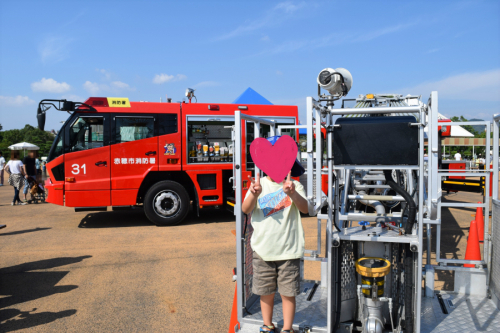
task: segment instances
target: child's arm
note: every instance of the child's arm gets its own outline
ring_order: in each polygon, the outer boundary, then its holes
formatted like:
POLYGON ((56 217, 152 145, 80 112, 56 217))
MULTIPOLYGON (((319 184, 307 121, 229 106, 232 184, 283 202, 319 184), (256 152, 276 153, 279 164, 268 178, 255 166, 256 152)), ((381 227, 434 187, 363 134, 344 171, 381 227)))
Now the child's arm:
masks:
POLYGON ((249 189, 249 194, 244 201, 242 205, 242 209, 243 213, 248 214, 252 212, 255 207, 258 197, 261 193, 262 192, 262 188, 260 184, 260 176, 257 172, 255 180, 252 180, 249 189))
POLYGON ((295 191, 295 184, 291 181, 290 176, 291 178, 291 173, 290 171, 286 180, 283 185, 283 189, 284 193, 288 195, 292 200, 299 210, 301 212, 305 214, 309 213, 308 212, 308 204, 306 199, 302 197, 299 193, 295 191))

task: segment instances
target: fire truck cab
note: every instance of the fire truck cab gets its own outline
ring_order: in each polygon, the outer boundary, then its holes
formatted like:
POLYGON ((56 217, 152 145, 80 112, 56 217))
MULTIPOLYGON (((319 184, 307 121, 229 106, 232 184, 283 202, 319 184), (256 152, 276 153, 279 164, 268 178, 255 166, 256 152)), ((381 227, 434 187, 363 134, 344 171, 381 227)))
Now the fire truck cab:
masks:
MULTIPOLYGON (((248 114, 275 121, 277 125, 298 125, 298 111, 296 106, 183 103, 130 102, 127 98, 113 98, 91 97, 84 103, 76 103, 63 100, 41 100, 38 110, 39 127, 43 130, 46 110, 50 107, 72 113, 58 133, 49 154, 47 166, 48 178, 46 182, 48 193, 47 202, 75 208, 75 211, 89 211, 126 208, 142 204, 146 215, 150 221, 158 225, 172 225, 180 223, 187 216, 191 205, 197 211, 201 208, 211 206, 222 207, 230 209, 234 206, 233 161, 232 153, 234 148, 231 136, 235 110, 244 110, 248 114)), ((242 170, 244 174, 243 188, 247 190, 248 178, 254 168, 247 146, 254 140, 253 127, 248 127, 243 123, 243 159, 242 170)), ((291 129, 282 132, 298 140, 298 130, 291 129)), ((261 126, 259 136, 268 136, 270 126, 261 126)))

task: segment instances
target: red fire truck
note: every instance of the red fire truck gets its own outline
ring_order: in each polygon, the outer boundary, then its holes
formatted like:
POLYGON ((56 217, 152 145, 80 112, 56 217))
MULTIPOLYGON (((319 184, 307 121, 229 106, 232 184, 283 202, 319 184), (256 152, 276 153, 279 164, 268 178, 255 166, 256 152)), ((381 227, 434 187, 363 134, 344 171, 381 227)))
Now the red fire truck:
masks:
MULTIPOLYGON (((233 152, 232 128, 235 110, 243 110, 247 114, 269 119, 280 125, 298 125, 298 111, 296 106, 183 103, 130 102, 127 98, 113 98, 91 97, 82 104, 65 100, 41 100, 37 115, 39 128, 43 130, 45 122, 45 112, 51 107, 71 114, 60 130, 49 153, 47 167, 49 177, 46 183, 48 194, 47 201, 54 204, 74 207, 76 211, 105 211, 110 206, 114 209, 121 209, 142 204, 146 215, 150 221, 158 225, 172 225, 180 223, 187 215, 191 205, 198 213, 200 208, 211 206, 230 209, 234 205, 233 174, 233 152)), ((246 180, 254 168, 247 146, 252 142, 254 133, 244 126, 243 169, 246 180)), ((298 130, 285 130, 281 132, 298 139, 298 130)), ((268 136, 269 126, 262 126, 260 136, 268 136)), ((247 189, 247 180, 242 186, 247 189)))

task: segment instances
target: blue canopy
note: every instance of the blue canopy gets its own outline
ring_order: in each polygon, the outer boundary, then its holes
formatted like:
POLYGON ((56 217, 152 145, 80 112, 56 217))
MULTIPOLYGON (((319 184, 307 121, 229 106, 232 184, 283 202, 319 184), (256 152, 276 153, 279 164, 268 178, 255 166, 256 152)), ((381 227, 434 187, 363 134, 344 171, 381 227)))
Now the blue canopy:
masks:
POLYGON ((273 104, 258 93, 256 91, 249 87, 236 99, 233 102, 233 104, 250 104, 269 105, 273 105, 273 104))

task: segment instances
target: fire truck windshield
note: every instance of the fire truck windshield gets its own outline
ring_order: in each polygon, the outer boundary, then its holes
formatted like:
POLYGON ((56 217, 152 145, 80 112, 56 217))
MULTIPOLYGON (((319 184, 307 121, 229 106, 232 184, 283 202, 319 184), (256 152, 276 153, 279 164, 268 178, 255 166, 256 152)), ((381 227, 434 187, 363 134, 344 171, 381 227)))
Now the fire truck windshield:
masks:
POLYGON ((69 152, 78 151, 101 147, 103 146, 103 116, 93 116, 89 117, 85 116, 86 117, 80 117, 73 123, 69 129, 69 146, 67 147, 69 152))
POLYGON ((49 161, 50 161, 59 156, 63 154, 63 133, 61 130, 56 137, 49 153, 48 160, 49 161))
POLYGON ((103 146, 103 116, 89 116, 76 114, 69 117, 60 130, 54 141, 48 157, 48 162, 65 153, 79 151, 101 147, 103 146))

